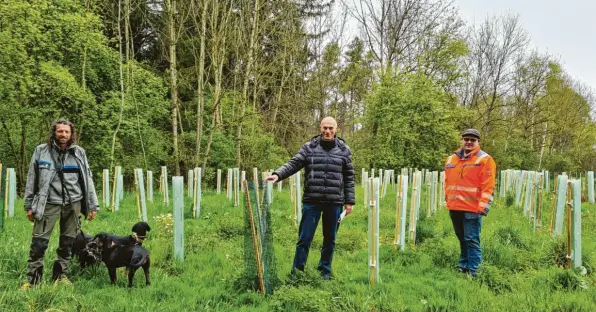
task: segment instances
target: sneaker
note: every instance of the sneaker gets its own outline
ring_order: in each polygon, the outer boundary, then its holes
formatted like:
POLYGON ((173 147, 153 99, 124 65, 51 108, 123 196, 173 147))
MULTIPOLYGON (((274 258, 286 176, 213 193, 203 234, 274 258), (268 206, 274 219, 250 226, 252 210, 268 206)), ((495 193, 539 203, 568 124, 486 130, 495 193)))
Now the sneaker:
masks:
POLYGON ((322 279, 325 280, 329 280, 331 279, 331 275, 329 273, 326 273, 322 274, 322 279))
POLYGON ((456 269, 457 272, 462 273, 467 273, 470 271, 467 268, 459 266, 457 266, 456 269))
POLYGON ((30 284, 32 283, 26 282, 19 288, 20 291, 24 291, 25 292, 29 290, 34 285, 30 284))
POLYGON ((62 274, 54 281, 54 286, 63 285, 69 286, 67 285, 72 285, 72 282, 68 279, 66 275, 62 274))

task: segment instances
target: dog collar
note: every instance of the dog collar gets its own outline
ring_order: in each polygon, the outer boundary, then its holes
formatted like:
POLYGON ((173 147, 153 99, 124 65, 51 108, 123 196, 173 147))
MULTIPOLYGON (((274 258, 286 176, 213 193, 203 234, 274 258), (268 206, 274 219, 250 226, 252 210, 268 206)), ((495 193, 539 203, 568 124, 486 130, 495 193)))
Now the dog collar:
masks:
POLYGON ((137 235, 137 233, 136 232, 132 232, 132 236, 135 240, 136 242, 141 243, 144 241, 145 237, 146 236, 141 236, 137 235))

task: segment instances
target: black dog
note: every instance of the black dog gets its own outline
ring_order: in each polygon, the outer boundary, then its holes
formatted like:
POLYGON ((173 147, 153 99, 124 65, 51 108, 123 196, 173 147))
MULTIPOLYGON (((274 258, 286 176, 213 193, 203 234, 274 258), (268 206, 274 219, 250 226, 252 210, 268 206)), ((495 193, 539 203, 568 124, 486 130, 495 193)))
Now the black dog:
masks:
POLYGON ((72 247, 71 256, 72 256, 77 258, 81 268, 85 268, 97 263, 101 261, 101 251, 97 248, 97 243, 92 241, 92 237, 80 230, 75 239, 72 247))
POLYGON ((134 275, 136 271, 139 267, 142 267, 144 271, 146 280, 146 286, 150 285, 149 271, 150 265, 150 259, 148 251, 145 248, 138 244, 130 246, 131 245, 118 245, 115 241, 119 238, 105 233, 99 233, 94 238, 102 252, 102 260, 106 265, 110 278, 112 284, 116 284, 117 277, 116 272, 116 268, 121 267, 127 267, 128 271, 128 287, 132 287, 134 275))
POLYGON ((149 271, 150 265, 150 259, 148 251, 142 247, 142 243, 146 236, 146 232, 151 230, 149 226, 146 222, 139 222, 133 226, 131 235, 122 237, 105 233, 100 233, 95 236, 92 241, 96 243, 101 252, 101 256, 102 260, 106 265, 112 284, 115 284, 117 279, 116 272, 116 268, 125 266, 128 270, 128 278, 129 282, 128 287, 132 287, 134 275, 138 268, 142 267, 144 271, 146 280, 146 286, 150 285, 149 271))
POLYGON ((117 245, 124 246, 128 246, 141 245, 146 237, 147 232, 151 230, 150 226, 145 222, 139 222, 134 224, 132 228, 132 234, 128 236, 121 236, 111 235, 113 242, 117 245))

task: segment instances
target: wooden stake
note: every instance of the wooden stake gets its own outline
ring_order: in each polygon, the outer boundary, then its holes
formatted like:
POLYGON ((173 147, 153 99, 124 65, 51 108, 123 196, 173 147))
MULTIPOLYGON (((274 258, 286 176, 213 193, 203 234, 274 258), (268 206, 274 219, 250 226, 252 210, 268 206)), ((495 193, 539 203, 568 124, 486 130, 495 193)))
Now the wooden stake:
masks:
POLYGON ((541 227, 541 213, 542 209, 543 193, 543 175, 541 175, 539 180, 538 201, 537 213, 536 220, 537 220, 536 227, 537 231, 540 231, 541 227))
POLYGON ((522 189, 520 199, 520 204, 523 205, 525 196, 526 195, 525 192, 527 182, 529 178, 529 172, 526 172, 524 175, 525 178, 523 178, 522 189))
POLYGON ((135 188, 137 205, 138 217, 141 222, 142 220, 142 216, 140 199, 140 195, 138 179, 137 172, 136 170, 132 170, 134 171, 135 184, 135 188))
POLYGON ((253 240, 253 249, 255 254, 255 258, 257 263, 257 273, 259 281, 260 288, 262 293, 266 294, 265 284, 264 279, 264 272, 262 264, 262 255, 261 246, 260 231, 255 229, 255 224, 253 212, 250 198, 250 194, 247 181, 244 181, 245 193, 247 208, 249 213, 251 229, 253 240))
POLYGON ((426 176, 427 180, 426 182, 427 186, 426 190, 427 196, 427 217, 430 217, 431 215, 431 185, 430 180, 428 172, 426 176))

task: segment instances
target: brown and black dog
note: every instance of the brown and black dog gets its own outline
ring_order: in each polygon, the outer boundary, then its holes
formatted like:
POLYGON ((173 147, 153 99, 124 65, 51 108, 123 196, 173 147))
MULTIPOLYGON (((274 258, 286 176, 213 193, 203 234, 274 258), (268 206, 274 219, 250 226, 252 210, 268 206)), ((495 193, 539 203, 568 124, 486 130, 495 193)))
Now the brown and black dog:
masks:
POLYGON ((118 236, 105 233, 99 233, 92 239, 101 251, 101 259, 106 264, 112 285, 115 284, 117 279, 116 272, 116 268, 125 266, 128 270, 128 278, 129 282, 128 287, 132 287, 134 275, 138 268, 142 267, 145 274, 146 286, 150 285, 149 271, 150 265, 150 259, 148 251, 141 245, 146 236, 146 232, 151 230, 149 226, 146 222, 139 222, 133 226, 133 233, 128 236, 118 236))

